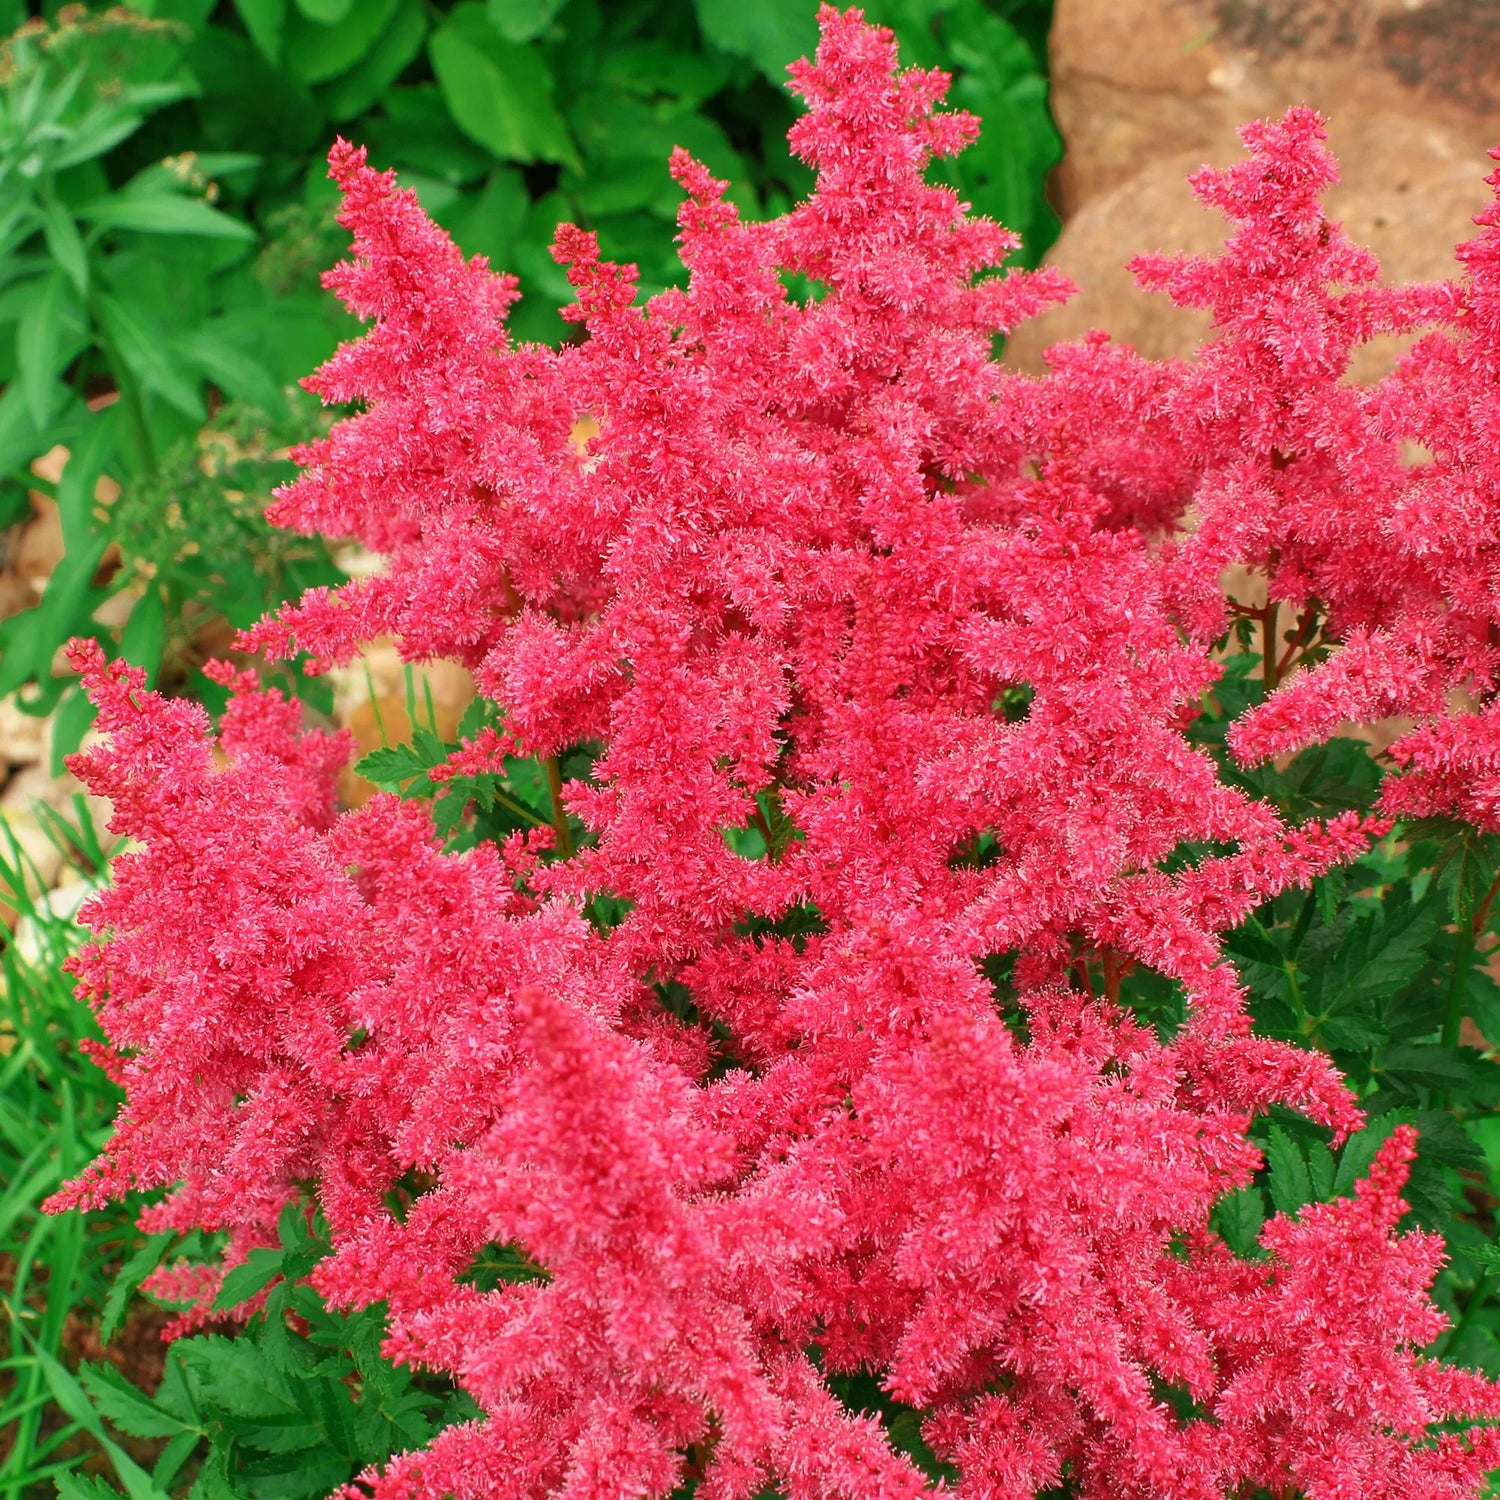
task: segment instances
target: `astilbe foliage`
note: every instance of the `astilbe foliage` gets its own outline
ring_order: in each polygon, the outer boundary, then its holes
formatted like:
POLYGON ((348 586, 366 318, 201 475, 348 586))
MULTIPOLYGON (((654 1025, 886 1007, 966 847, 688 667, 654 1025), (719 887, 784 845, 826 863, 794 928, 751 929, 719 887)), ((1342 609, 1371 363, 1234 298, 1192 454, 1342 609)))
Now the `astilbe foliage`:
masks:
MULTIPOLYGON (((1426 1295, 1443 1253, 1430 1235, 1396 1233, 1413 1133, 1392 1134, 1355 1196, 1270 1222, 1257 1260, 1237 1258, 1210 1227, 1215 1203, 1255 1174, 1254 1114, 1291 1105, 1343 1138, 1362 1116, 1326 1057, 1254 1036, 1220 938, 1260 902, 1359 854, 1389 824, 1352 816, 1300 827, 1224 780, 1184 730, 1216 675, 1226 562, 1268 569, 1273 599, 1323 601, 1341 649, 1235 728, 1245 754, 1270 754, 1359 711, 1443 710, 1445 688, 1494 671, 1487 537, 1462 518, 1493 511, 1483 436, 1500 352, 1490 241, 1471 246, 1469 287, 1389 294, 1317 207, 1332 168, 1310 112, 1246 132, 1247 161, 1198 183, 1236 228, 1218 260, 1142 263, 1142 276, 1219 319, 1200 361, 1154 366, 1093 336, 1036 381, 1002 373, 991 340, 1069 292, 1056 273, 990 275, 1015 242, 922 177, 925 163, 972 140, 977 122, 939 109, 945 78, 897 68, 890 34, 825 6, 817 60, 792 69, 807 110, 791 136, 818 187, 782 220, 745 225, 704 168, 676 154, 687 287, 637 305, 632 276, 576 228, 558 232, 584 338, 557 351, 507 342, 513 282, 462 256, 395 182, 342 142, 331 157, 355 251, 328 282, 373 327, 310 382, 324 397, 365 407, 299 454, 307 473, 277 501, 282 525, 358 538, 388 558, 384 572, 286 608, 248 643, 337 663, 386 632, 413 658, 457 656, 505 712, 505 731, 464 752, 470 772, 507 747, 544 757, 592 741, 593 776, 565 787, 585 847, 561 859, 538 839, 445 854, 423 805, 386 796, 342 815, 333 803, 338 741, 293 733, 294 708, 240 678, 216 747, 201 716, 84 649, 76 657, 111 738, 75 764, 139 845, 88 914, 101 936, 78 965, 130 1095, 114 1142, 59 1205, 170 1184, 152 1226, 227 1228, 232 1260, 271 1240, 282 1205, 311 1192, 334 1244, 312 1278, 335 1304, 388 1303, 393 1357, 453 1374, 485 1413, 363 1479, 377 1497, 662 1497, 691 1477, 704 1500, 747 1500, 769 1483, 792 1500, 897 1500, 938 1484, 834 1392, 839 1374, 866 1370, 910 1408, 962 1497, 1008 1500, 1066 1483, 1079 1495, 1194 1500, 1254 1490, 1365 1499, 1468 1496, 1500 1451, 1484 1427, 1428 1437, 1435 1423, 1500 1414, 1495 1388, 1416 1354, 1442 1324, 1426 1295), (1452 319, 1373 394, 1339 383, 1352 347, 1424 315, 1452 319), (1167 977, 1185 1000, 1180 1025, 1150 1026, 1119 999, 1117 977, 1130 964, 1167 977), (489 1243, 516 1245, 545 1275, 486 1291, 465 1273, 489 1243), (1438 457, 1404 471, 1399 439, 1418 436, 1438 457), (585 916, 598 892, 625 905, 615 926, 585 916)), ((1387 796, 1489 815, 1484 716, 1440 718, 1401 750, 1414 772, 1387 796)))

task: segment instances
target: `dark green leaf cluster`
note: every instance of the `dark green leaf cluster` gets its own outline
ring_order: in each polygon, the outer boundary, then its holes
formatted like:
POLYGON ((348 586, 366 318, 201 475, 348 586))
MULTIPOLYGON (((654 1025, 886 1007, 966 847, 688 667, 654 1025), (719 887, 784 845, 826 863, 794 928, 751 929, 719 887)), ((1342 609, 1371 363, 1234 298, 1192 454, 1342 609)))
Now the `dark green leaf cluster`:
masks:
MULTIPOLYGON (((263 1303, 239 1333, 209 1332, 176 1341, 155 1394, 147 1396, 108 1363, 85 1364, 78 1377, 94 1409, 117 1433, 161 1444, 148 1480, 156 1495, 187 1488, 196 1500, 315 1500, 397 1451, 422 1446, 443 1426, 479 1415, 473 1403, 450 1385, 394 1364, 381 1353, 386 1319, 378 1305, 347 1315, 329 1307, 303 1279, 329 1247, 298 1205, 289 1205, 280 1220, 280 1246, 259 1250, 227 1276, 214 1309, 224 1312, 264 1292, 263 1303)), ((96 1492, 69 1478, 58 1486, 63 1497, 96 1492)))
MULTIPOLYGON (((1260 1256, 1255 1237, 1268 1216, 1349 1194, 1381 1143, 1401 1122, 1417 1126, 1419 1155, 1405 1193, 1414 1223, 1443 1235, 1452 1257, 1435 1294, 1455 1324, 1438 1346, 1445 1355, 1500 1375, 1500 1307, 1490 1307, 1487 1273, 1500 1264, 1494 1249, 1500 1193, 1500 994, 1492 962, 1494 897, 1500 878, 1500 839, 1457 823, 1434 820, 1398 826, 1360 860, 1263 905, 1229 936, 1225 947, 1247 986, 1257 1033, 1329 1052, 1357 1093, 1369 1124, 1336 1151, 1326 1133, 1290 1111, 1275 1110, 1251 1130, 1266 1157, 1256 1183, 1220 1202, 1215 1225, 1237 1254, 1260 1256)), ((1254 654, 1233 654, 1191 734, 1214 755, 1223 776, 1271 802, 1291 821, 1373 808, 1380 780, 1380 760, 1368 744, 1346 737, 1302 752, 1288 763, 1241 771, 1223 748, 1227 722, 1264 695, 1254 654)), ((1150 975, 1125 979, 1121 996, 1148 1017, 1156 998, 1150 975)))

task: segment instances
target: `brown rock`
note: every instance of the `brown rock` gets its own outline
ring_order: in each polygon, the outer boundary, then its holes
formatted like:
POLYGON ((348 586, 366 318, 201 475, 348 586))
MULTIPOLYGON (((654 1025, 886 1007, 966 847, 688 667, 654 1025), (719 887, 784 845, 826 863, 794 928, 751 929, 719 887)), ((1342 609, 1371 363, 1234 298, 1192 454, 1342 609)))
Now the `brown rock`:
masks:
POLYGON ((23 527, 11 561, 11 570, 36 594, 41 594, 46 582, 64 555, 63 535, 56 504, 49 498, 33 493, 32 500, 34 519, 23 527))
POLYGON ((0 762, 12 767, 32 764, 43 758, 46 723, 45 719, 24 713, 12 697, 0 700, 0 762))
MULTIPOLYGON (((1007 345, 1007 364, 1038 372, 1046 345, 1075 338, 1098 326, 1150 358, 1189 356, 1211 330, 1207 314, 1173 307, 1164 296, 1139 291, 1125 265, 1134 254, 1157 250, 1215 253, 1229 232, 1222 216, 1197 204, 1185 178, 1203 162, 1203 154, 1192 150, 1156 158, 1122 183, 1086 202, 1069 222, 1049 258, 1081 287, 1076 299, 1021 327, 1007 345)), ((1440 124, 1418 117, 1383 114, 1338 118, 1330 123, 1330 145, 1341 160, 1344 178, 1328 194, 1329 211, 1355 240, 1373 249, 1390 281, 1440 280, 1456 272, 1452 246, 1473 232, 1472 217, 1490 197, 1482 179, 1487 161, 1466 154, 1465 143, 1440 124)), ((1358 351, 1351 375, 1360 380, 1377 378, 1401 349, 1392 339, 1358 351)), ((1215 153, 1216 164, 1229 164, 1241 154, 1237 141, 1225 138, 1215 153)))
POLYGON ((1291 103, 1307 102, 1347 126, 1357 118, 1386 114, 1410 116, 1440 127, 1460 143, 1460 157, 1478 162, 1500 133, 1500 8, 1479 0, 1167 0, 1057 0, 1051 39, 1053 109, 1069 149, 1057 186, 1064 219, 1160 156, 1213 149, 1247 119, 1282 113, 1291 103))

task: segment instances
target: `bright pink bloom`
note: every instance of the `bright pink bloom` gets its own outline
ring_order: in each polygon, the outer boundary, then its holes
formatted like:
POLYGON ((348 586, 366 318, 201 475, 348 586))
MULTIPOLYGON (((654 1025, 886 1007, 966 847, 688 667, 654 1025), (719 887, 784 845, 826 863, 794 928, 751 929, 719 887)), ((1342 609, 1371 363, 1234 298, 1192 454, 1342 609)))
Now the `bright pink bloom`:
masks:
MULTIPOLYGON (((818 188, 783 220, 746 226, 703 167, 676 154, 687 287, 637 305, 633 270, 603 262, 589 234, 558 232, 585 339, 560 351, 509 345, 503 321, 515 284, 461 255, 390 177, 342 142, 331 155, 355 254, 329 281, 375 328, 328 363, 313 388, 366 408, 302 453, 307 472, 277 503, 284 524, 356 536, 389 558, 384 575, 306 598, 249 634, 258 646, 337 662, 385 631, 412 657, 458 655, 506 712, 506 731, 460 753, 469 773, 515 743, 538 755, 597 741, 593 775, 566 792, 590 842, 542 865, 538 843, 443 854, 422 806, 388 798, 333 816, 334 743, 292 736, 289 707, 238 682, 217 768, 201 716, 80 655, 114 741, 78 763, 143 845, 90 915, 106 933, 79 968, 124 1067, 130 1101, 106 1156, 61 1202, 180 1182, 156 1221, 226 1225, 248 1246, 305 1183, 328 1215, 335 1250, 313 1277, 336 1302, 390 1304, 392 1355, 454 1373, 486 1413, 365 1479, 380 1497, 666 1496, 693 1464, 704 1500, 746 1500, 770 1482, 791 1500, 909 1500, 930 1486, 872 1418, 845 1409, 825 1378, 865 1367, 912 1407, 970 1500, 1015 1500, 1069 1476, 1081 1496, 1210 1500, 1245 1484, 1382 1500, 1474 1493, 1489 1440, 1418 1441, 1435 1420, 1500 1412, 1490 1385, 1422 1362, 1438 1247, 1394 1232, 1411 1141, 1394 1136, 1358 1197, 1267 1226, 1268 1261, 1237 1260, 1208 1227, 1216 1202, 1255 1173, 1252 1114, 1287 1103, 1344 1136, 1362 1117, 1326 1057, 1254 1036, 1220 938, 1262 900, 1358 854, 1387 823, 1352 818, 1298 828, 1221 779, 1183 730, 1215 676, 1224 562, 1270 566, 1276 598, 1330 600, 1350 682, 1410 573, 1399 539, 1347 560, 1336 550, 1409 482, 1369 398, 1339 382, 1353 345, 1451 297, 1381 293, 1370 261, 1322 222, 1316 194, 1332 171, 1309 112, 1247 132, 1248 161, 1200 182, 1238 229, 1223 259, 1144 266, 1180 300, 1216 309, 1222 335, 1197 366, 1152 366, 1092 338, 1035 382, 1001 373, 990 341, 1068 291, 1052 273, 992 275, 1014 241, 922 177, 930 155, 961 149, 977 122, 937 111, 946 79, 896 68, 891 34, 825 6, 817 61, 792 70, 808 109, 792 137, 818 188), (1186 1015, 1167 1036, 1076 982, 1079 952, 1152 969, 1181 986, 1186 1015), (485 1292, 464 1274, 487 1242, 516 1244, 547 1276, 485 1292), (600 891, 629 903, 623 921, 600 932, 581 910, 600 891), (784 290, 784 271, 810 276, 821 294, 799 305, 784 290), (1233 846, 1168 873, 1182 844, 1233 846), (1160 1385, 1188 1391, 1199 1415, 1177 1416, 1160 1385), (585 414, 599 425, 581 456, 570 433, 585 414)), ((1438 702, 1453 662, 1405 637, 1411 702, 1438 702)), ((1239 731, 1248 750, 1275 741, 1276 699, 1239 731)), ((1307 712, 1347 716, 1331 688, 1307 712)))

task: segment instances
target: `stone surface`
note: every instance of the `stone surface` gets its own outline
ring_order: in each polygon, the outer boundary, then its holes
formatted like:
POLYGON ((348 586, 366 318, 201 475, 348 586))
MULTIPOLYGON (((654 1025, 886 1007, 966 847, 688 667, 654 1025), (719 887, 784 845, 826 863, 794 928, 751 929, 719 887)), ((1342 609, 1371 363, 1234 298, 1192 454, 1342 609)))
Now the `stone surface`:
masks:
MULTIPOLYGON (((1150 357, 1188 356, 1209 330, 1206 318, 1139 291, 1125 267, 1132 255, 1151 250, 1214 252, 1228 232, 1222 218, 1196 205, 1185 177, 1205 162, 1226 165, 1240 156, 1237 126, 1307 102, 1325 115, 1344 177, 1328 197, 1330 212, 1356 240, 1374 250, 1392 281, 1439 280, 1455 273, 1451 247, 1472 233, 1472 216, 1488 202, 1486 149, 1500 136, 1500 7, 1485 0, 1057 0, 1052 36, 1053 108, 1068 148, 1054 188, 1066 227, 1048 259, 1080 284, 1077 299, 1020 329, 1008 344, 1007 361, 1017 368, 1039 371, 1044 347, 1101 326, 1150 357)), ((1387 369, 1400 347, 1389 341, 1361 352, 1352 374, 1363 381, 1387 369)))
POLYGON ((46 741, 46 720, 23 712, 13 697, 0 700, 0 765, 15 767, 32 764, 43 759, 46 741))
POLYGON ((35 595, 39 595, 64 553, 63 534, 55 502, 34 492, 31 498, 35 517, 21 529, 10 558, 10 569, 35 595))
MULTIPOLYGON (((1156 157, 1127 179, 1080 206, 1048 259, 1078 283, 1081 292, 1070 303, 1022 326, 1007 345, 1007 363, 1024 370, 1041 370, 1043 348, 1098 326, 1152 358, 1190 355, 1210 330, 1207 314, 1174 308, 1164 296, 1139 291, 1125 265, 1134 254, 1158 250, 1212 253, 1222 247, 1228 228, 1220 215, 1197 204, 1186 178, 1204 162, 1203 153, 1190 149, 1156 157)), ((1343 177, 1328 195, 1329 211, 1355 240, 1373 249, 1391 281, 1439 280, 1457 273, 1452 246, 1473 233, 1472 217, 1490 198, 1482 178, 1488 161, 1467 153, 1464 142, 1441 124, 1420 117, 1387 113, 1331 122, 1330 145, 1342 162, 1343 177)), ((1363 381, 1380 375, 1400 349, 1393 339, 1360 350, 1352 374, 1363 381)), ((1226 165, 1240 154, 1237 142, 1228 139, 1215 161, 1226 165)))
POLYGON ((1306 101, 1353 136, 1361 119, 1384 114, 1409 116, 1439 127, 1458 143, 1461 157, 1478 162, 1500 133, 1500 7, 1484 0, 1126 0, 1057 0, 1051 40, 1053 110, 1069 148, 1056 185, 1064 219, 1161 156, 1195 151, 1219 159, 1238 124, 1306 101))

